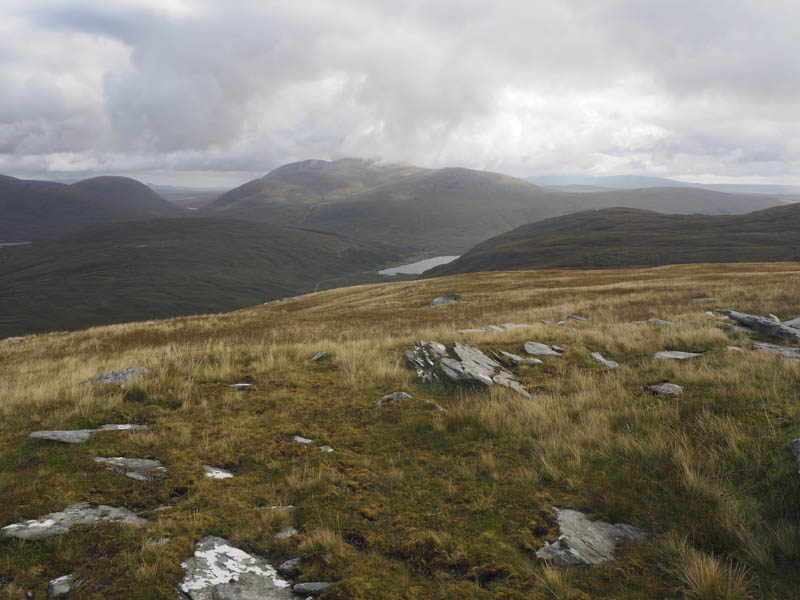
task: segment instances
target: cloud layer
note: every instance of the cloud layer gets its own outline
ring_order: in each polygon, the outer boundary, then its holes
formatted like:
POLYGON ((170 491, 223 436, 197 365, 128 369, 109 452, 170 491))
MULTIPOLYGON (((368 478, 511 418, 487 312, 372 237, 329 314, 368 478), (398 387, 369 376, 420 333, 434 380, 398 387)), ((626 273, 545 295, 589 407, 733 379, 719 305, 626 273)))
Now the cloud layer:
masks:
POLYGON ((474 0, 307 0, 303 2, 183 0, 5 0, 0 10, 0 166, 0 173, 56 176, 110 172, 184 181, 259 173, 291 160, 359 156, 408 161, 429 166, 458 165, 524 174, 549 172, 646 173, 703 180, 713 176, 800 182, 800 60, 796 40, 800 25, 800 5, 794 0, 721 0, 654 2, 634 0, 509 0, 492 3, 474 0))

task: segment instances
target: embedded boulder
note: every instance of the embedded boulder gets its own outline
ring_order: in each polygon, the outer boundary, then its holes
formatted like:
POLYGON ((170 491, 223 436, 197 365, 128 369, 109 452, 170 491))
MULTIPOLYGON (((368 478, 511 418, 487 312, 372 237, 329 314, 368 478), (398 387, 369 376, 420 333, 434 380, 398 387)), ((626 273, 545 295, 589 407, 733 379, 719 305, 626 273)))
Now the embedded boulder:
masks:
POLYGON ((168 470, 157 460, 135 458, 115 457, 94 457, 95 462, 100 463, 105 465, 107 469, 120 473, 132 479, 145 482, 153 481, 168 470))
POLYGON ((87 384, 114 384, 123 386, 149 373, 151 371, 144 367, 134 367, 125 369, 105 374, 88 381, 87 384))
POLYGON ((762 351, 768 351, 789 358, 796 360, 800 360, 800 348, 779 346, 773 344, 758 342, 754 342, 752 346, 753 350, 762 351))
POLYGON ((378 399, 376 406, 380 406, 386 403, 390 403, 394 401, 402 400, 407 399, 413 399, 413 396, 405 392, 400 391, 396 391, 389 394, 385 395, 378 399))
POLYGON ((14 537, 27 540, 39 540, 54 535, 65 533, 76 525, 95 524, 103 522, 120 523, 135 526, 141 526, 147 523, 146 519, 142 518, 125 508, 102 505, 94 505, 87 502, 81 502, 67 507, 62 511, 51 513, 39 519, 35 519, 9 525, 0 529, 0 535, 7 537, 14 537))
POLYGON ((785 324, 767 317, 758 315, 754 315, 726 309, 717 309, 716 312, 727 316, 738 323, 742 326, 748 329, 776 339, 798 343, 800 343, 800 329, 785 324))
POLYGON ((599 352, 594 352, 590 354, 594 360, 603 366, 610 369, 615 369, 619 367, 619 365, 617 362, 608 360, 603 357, 599 352))
POLYGON ((656 384, 648 386, 650 390, 654 392, 659 394, 670 395, 676 395, 684 393, 684 388, 676 384, 668 383, 663 383, 661 384, 656 384))
POLYGON ((524 349, 528 354, 540 356, 562 356, 564 351, 563 347, 548 345, 532 341, 529 341, 524 344, 524 349))
POLYGON ((683 360, 687 360, 693 358, 698 357, 703 355, 703 353, 698 353, 679 351, 660 351, 653 355, 653 359, 662 359, 683 360))
POLYGON ((436 298, 430 302, 429 307, 434 307, 446 305, 461 301, 462 299, 461 295, 454 293, 449 293, 436 298))
POLYGON ((207 465, 203 465, 203 469, 205 477, 215 479, 225 479, 234 477, 234 474, 230 472, 223 469, 218 468, 207 465))
POLYGON ((48 583, 48 597, 53 598, 64 596, 71 591, 73 584, 74 574, 68 574, 52 580, 48 583))
POLYGON ((95 429, 65 430, 39 431, 33 432, 29 434, 30 438, 62 442, 65 443, 83 443, 99 432, 112 431, 142 430, 147 429, 147 425, 122 424, 107 424, 95 429))

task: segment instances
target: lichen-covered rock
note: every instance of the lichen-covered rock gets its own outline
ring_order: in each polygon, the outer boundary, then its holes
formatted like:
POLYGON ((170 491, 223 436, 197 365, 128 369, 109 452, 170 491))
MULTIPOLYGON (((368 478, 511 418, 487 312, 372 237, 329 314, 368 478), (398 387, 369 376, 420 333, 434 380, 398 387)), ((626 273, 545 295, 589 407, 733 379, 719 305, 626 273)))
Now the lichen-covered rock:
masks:
POLYGON ((532 341, 529 341, 524 344, 524 349, 528 354, 544 356, 562 356, 564 351, 561 347, 550 345, 548 345, 532 341))
POLYGON ((273 566, 263 558, 253 555, 233 546, 223 538, 208 536, 198 542, 193 556, 181 564, 186 573, 179 589, 192 600, 288 600, 292 598, 289 582, 281 578, 273 566))
POLYGON ((800 474, 800 437, 790 442, 786 445, 785 450, 791 453, 795 458, 798 474, 800 474))
POLYGON ((594 352, 590 354, 594 360, 603 366, 610 369, 615 369, 619 367, 619 364, 615 361, 608 360, 603 357, 599 352, 594 352))
POLYGON ((682 387, 676 384, 668 383, 658 384, 650 385, 649 388, 653 392, 666 395, 674 395, 681 394, 685 391, 682 387))
POLYGON ((552 508, 559 522, 559 537, 554 543, 547 543, 535 553, 538 557, 551 559, 555 565, 564 566, 582 564, 598 565, 614 559, 614 551, 617 546, 647 539, 650 535, 642 529, 626 524, 612 524, 602 521, 589 520, 585 514, 577 510, 552 508))
POLYGON ((446 305, 461 301, 462 297, 456 293, 450 293, 434 299, 430 302, 429 307, 434 307, 446 305))
POLYGON ((779 346, 773 344, 758 342, 754 342, 752 346, 753 349, 759 351, 769 351, 794 360, 800 360, 800 348, 779 346))
POLYGON ((102 505, 93 505, 87 502, 83 502, 68 506, 64 510, 52 513, 40 518, 5 526, 0 531, 3 536, 29 540, 37 540, 67 532, 76 525, 94 524, 102 522, 119 523, 135 526, 141 526, 147 523, 146 519, 142 518, 125 508, 102 505))
POLYGON ((50 598, 54 598, 63 596, 70 592, 72 588, 74 576, 73 574, 68 574, 52 580, 48 583, 48 595, 50 598))
POLYGON ((322 351, 320 351, 316 353, 311 357, 311 361, 316 362, 320 360, 326 356, 326 352, 322 351))
POLYGON ((764 316, 748 314, 726 309, 716 309, 718 313, 726 315, 744 327, 770 337, 781 340, 800 343, 800 330, 764 316))
POLYGON ((39 431, 33 432, 29 434, 30 438, 62 442, 65 443, 81 443, 86 441, 98 432, 113 431, 144 430, 148 427, 145 425, 123 424, 107 424, 95 429, 65 430, 39 431))
POLYGON ((85 383, 92 384, 114 384, 123 386, 145 375, 151 371, 144 367, 133 367, 131 368, 125 369, 105 374, 90 380, 85 383))
POLYGON ((679 351, 660 351, 653 355, 653 359, 662 359, 683 360, 687 360, 693 358, 698 357, 703 355, 703 353, 698 353, 679 351))
POLYGON ((160 461, 148 459, 117 457, 94 457, 95 462, 103 464, 110 470, 121 473, 130 478, 135 480, 147 482, 155 480, 167 470, 160 461))

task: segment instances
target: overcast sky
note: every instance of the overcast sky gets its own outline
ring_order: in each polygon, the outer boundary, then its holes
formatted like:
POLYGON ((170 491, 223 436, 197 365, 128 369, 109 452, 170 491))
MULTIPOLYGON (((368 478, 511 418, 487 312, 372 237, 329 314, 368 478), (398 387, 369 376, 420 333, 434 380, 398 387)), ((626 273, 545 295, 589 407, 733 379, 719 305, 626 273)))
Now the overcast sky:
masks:
POLYGON ((548 173, 649 174, 701 181, 800 183, 800 2, 796 0, 302 0, 1 0, 0 5, 0 173, 67 180, 88 174, 119 173, 149 181, 195 185, 233 185, 287 162, 309 158, 370 157, 434 167, 454 165, 528 175, 548 173))

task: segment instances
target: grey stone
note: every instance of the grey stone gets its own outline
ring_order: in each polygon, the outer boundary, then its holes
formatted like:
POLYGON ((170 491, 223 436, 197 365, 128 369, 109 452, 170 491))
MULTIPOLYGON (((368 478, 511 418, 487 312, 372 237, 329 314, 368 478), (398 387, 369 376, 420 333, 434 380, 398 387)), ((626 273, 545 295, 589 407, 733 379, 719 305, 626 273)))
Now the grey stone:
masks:
POLYGON ((141 481, 148 482, 154 480, 167 471, 161 462, 157 460, 119 457, 94 457, 95 462, 103 464, 110 470, 121 473, 130 478, 141 481))
POLYGON ((312 439, 306 438, 302 436, 296 435, 294 435, 291 439, 292 442, 301 444, 305 445, 310 444, 314 441, 312 439))
POLYGON ((459 334, 477 333, 494 332, 499 332, 514 329, 527 328, 531 327, 526 324, 506 323, 501 325, 488 325, 478 329, 466 329, 458 330, 459 334))
POLYGON ((662 326, 672 325, 672 322, 666 320, 655 318, 648 318, 648 323, 655 325, 662 326))
POLYGON ((542 356, 562 356, 563 350, 555 346, 551 346, 536 342, 529 341, 524 344, 524 349, 528 354, 542 356))
POLYGON ((326 356, 326 352, 322 351, 315 353, 311 358, 311 361, 315 362, 320 360, 324 357, 326 356))
POLYGON ((230 478, 234 477, 234 474, 230 472, 223 469, 218 468, 207 465, 203 465, 203 469, 205 477, 215 479, 223 479, 230 478))
POLYGON ((253 555, 233 546, 223 538, 208 536, 198 542, 193 556, 180 564, 186 572, 179 589, 192 600, 289 600, 293 597, 290 592, 290 583, 280 577, 274 567, 263 558, 253 555))
POLYGON ((446 305, 454 303, 462 300, 462 298, 459 294, 455 293, 450 293, 436 298, 430 302, 429 307, 434 307, 446 305))
POLYGON ((729 317, 741 325, 762 334, 776 339, 800 343, 800 330, 782 323, 776 322, 769 318, 757 315, 753 315, 736 311, 724 309, 717 309, 717 313, 723 314, 729 317))
POLYGON ((298 534, 298 530, 293 527, 289 527, 280 531, 273 536, 277 539, 282 540, 288 539, 288 538, 298 534))
POLYGON ((508 388, 516 392, 529 399, 531 398, 530 393, 517 381, 508 373, 501 371, 492 377, 493 382, 498 385, 508 388))
POLYGON ((119 424, 107 424, 95 429, 65 430, 41 431, 33 432, 28 436, 35 439, 39 439, 69 443, 81 443, 86 441, 98 432, 112 431, 135 430, 142 430, 147 429, 147 425, 119 424))
POLYGON ((584 322, 588 320, 584 317, 579 316, 575 315, 569 315, 563 320, 567 321, 584 322))
POLYGON ((396 391, 389 394, 383 396, 378 400, 376 405, 378 406, 395 401, 407 399, 413 399, 413 396, 405 392, 400 391, 396 391))
POLYGON ((726 350, 729 351, 739 352, 743 351, 741 347, 735 346, 726 346, 726 350))
POLYGON ((800 437, 790 442, 785 446, 785 450, 791 453, 795 457, 798 474, 800 474, 800 437))
POLYGON ((628 524, 612 524, 602 521, 593 521, 588 519, 585 514, 578 511, 552 507, 559 523, 559 537, 554 543, 547 543, 535 553, 538 557, 551 559, 553 563, 559 566, 582 564, 599 565, 614 559, 614 552, 618 545, 622 545, 646 539, 651 536, 645 531, 628 524))
POLYGON ((307 594, 311 596, 315 596, 321 594, 321 592, 332 584, 328 582, 306 582, 304 583, 299 583, 294 585, 292 589, 293 593, 300 595, 307 594))
POLYGON ((73 574, 68 574, 52 580, 48 583, 48 596, 52 598, 59 597, 67 594, 72 588, 74 576, 73 574))
POLYGON ((302 557, 297 557, 285 561, 279 565, 278 572, 283 575, 289 577, 296 577, 299 572, 299 568, 303 561, 302 557))
POLYGON ((681 394, 684 392, 684 388, 676 384, 668 383, 662 383, 648 386, 650 390, 656 393, 668 395, 672 395, 681 394))
POLYGON ((753 349, 759 351, 768 351, 796 360, 800 360, 800 348, 779 346, 773 344, 758 342, 754 342, 752 346, 753 349))
POLYGON ((418 378, 424 382, 430 383, 438 379, 438 374, 435 372, 436 362, 448 356, 446 347, 442 344, 435 342, 418 341, 414 343, 412 350, 404 352, 404 360, 408 368, 415 370, 418 378))
POLYGON ((229 387, 237 390, 238 391, 242 391, 247 389, 248 388, 252 387, 253 384, 245 383, 237 383, 235 384, 229 384, 229 387))
POLYGON ((334 448, 328 445, 323 445, 319 447, 319 450, 326 453, 334 452, 334 448))
POLYGON ((619 365, 617 362, 608 360, 604 358, 599 352, 594 352, 590 355, 595 361, 606 367, 610 369, 615 369, 619 367, 619 365))
POLYGON ((767 318, 771 320, 776 323, 782 323, 780 319, 775 315, 771 313, 767 315, 767 318))
POLYGON ((796 318, 783 322, 783 325, 790 327, 796 328, 800 329, 800 317, 796 317, 796 318))
POLYGON ((505 359, 510 362, 516 366, 522 365, 533 366, 539 364, 543 364, 541 360, 534 358, 529 358, 521 357, 515 354, 509 353, 504 351, 500 351, 499 354, 501 358, 505 359))
POLYGON ((41 518, 9 525, 2 528, 0 532, 3 536, 29 540, 37 540, 67 532, 75 525, 94 524, 102 522, 120 523, 135 526, 141 526, 147 523, 146 519, 139 517, 128 509, 103 505, 93 505, 87 502, 82 502, 66 507, 63 511, 51 513, 41 518))
POLYGON ((660 351, 653 355, 653 359, 663 359, 686 360, 696 357, 702 356, 704 353, 697 353, 678 351, 660 351))
POLYGON ((85 383, 92 384, 96 383, 103 384, 114 384, 123 386, 145 375, 151 371, 144 367, 133 367, 131 368, 125 369, 105 374, 90 380, 85 383))

